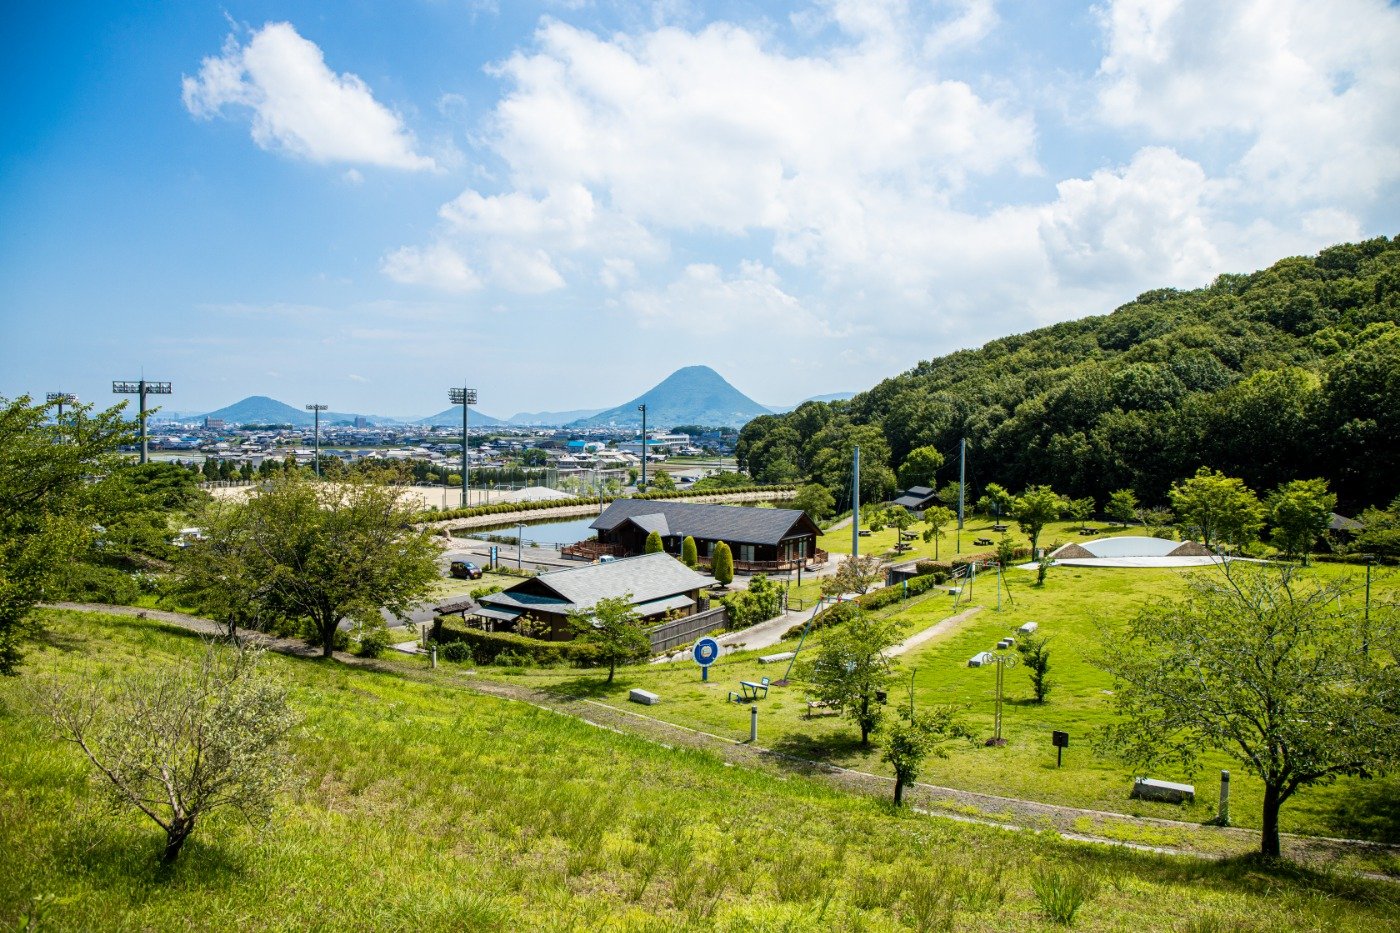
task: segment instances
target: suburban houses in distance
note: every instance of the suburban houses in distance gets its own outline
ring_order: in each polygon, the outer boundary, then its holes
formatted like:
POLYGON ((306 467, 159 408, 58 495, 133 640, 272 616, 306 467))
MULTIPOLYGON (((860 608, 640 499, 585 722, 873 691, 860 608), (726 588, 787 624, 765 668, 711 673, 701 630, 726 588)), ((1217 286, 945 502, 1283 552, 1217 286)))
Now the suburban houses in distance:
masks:
POLYGON ((821 530, 802 510, 632 499, 615 500, 589 527, 597 531, 597 539, 570 544, 561 550, 564 556, 592 560, 605 556, 623 557, 643 553, 647 536, 654 531, 660 536, 665 553, 679 556, 684 538, 694 538, 700 560, 707 564, 717 543, 726 542, 733 552, 735 572, 745 573, 783 572, 825 564, 828 555, 815 546, 821 530))

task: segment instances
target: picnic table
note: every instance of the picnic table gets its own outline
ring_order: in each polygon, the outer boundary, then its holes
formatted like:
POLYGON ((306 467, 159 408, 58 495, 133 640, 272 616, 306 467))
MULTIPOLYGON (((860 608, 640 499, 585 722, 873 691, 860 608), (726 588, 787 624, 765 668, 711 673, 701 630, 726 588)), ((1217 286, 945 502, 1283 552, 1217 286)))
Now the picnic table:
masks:
POLYGON ((979 538, 974 540, 974 546, 992 546, 994 543, 990 538, 979 538))
POLYGON ((741 681, 740 685, 744 699, 751 700, 756 700, 762 698, 766 698, 768 692, 770 681, 768 677, 764 677, 758 682, 741 681))
POLYGON ((1003 533, 1008 530, 1008 526, 1003 524, 996 524, 992 526, 992 531, 999 533, 1003 533))

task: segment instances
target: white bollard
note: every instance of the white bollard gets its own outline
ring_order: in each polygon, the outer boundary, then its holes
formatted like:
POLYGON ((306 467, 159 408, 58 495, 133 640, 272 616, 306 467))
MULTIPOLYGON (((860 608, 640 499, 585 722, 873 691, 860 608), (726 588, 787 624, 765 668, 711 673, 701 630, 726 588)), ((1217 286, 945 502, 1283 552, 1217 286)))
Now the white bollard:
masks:
POLYGON ((437 664, 437 646, 433 645, 431 648, 431 667, 436 670, 437 664))

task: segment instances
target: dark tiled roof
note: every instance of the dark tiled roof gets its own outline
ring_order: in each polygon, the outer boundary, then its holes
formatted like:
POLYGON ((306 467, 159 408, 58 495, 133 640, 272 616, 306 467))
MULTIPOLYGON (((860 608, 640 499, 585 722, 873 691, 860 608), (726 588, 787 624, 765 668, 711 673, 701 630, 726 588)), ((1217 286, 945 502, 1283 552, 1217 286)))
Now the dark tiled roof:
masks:
POLYGON ((672 556, 664 553, 653 553, 604 563, 548 572, 500 593, 484 596, 481 603, 560 613, 590 608, 603 598, 631 595, 633 605, 664 599, 709 586, 712 580, 688 568, 672 556), (529 584, 544 587, 558 595, 553 598, 519 591, 529 584))
POLYGON ((1364 529, 1364 523, 1334 512, 1330 513, 1329 524, 1329 529, 1333 531, 1359 531, 1364 529))
POLYGON ((810 530, 814 533, 820 533, 801 510, 763 508, 657 500, 621 499, 613 502, 590 527, 596 530, 611 530, 628 518, 645 528, 643 517, 662 516, 670 535, 695 537, 700 539, 721 540, 731 544, 776 544, 792 534, 810 530))
POLYGON ((894 500, 893 504, 913 510, 920 510, 928 506, 937 497, 932 491, 918 492, 922 489, 926 490, 926 487, 913 487, 904 495, 894 500))

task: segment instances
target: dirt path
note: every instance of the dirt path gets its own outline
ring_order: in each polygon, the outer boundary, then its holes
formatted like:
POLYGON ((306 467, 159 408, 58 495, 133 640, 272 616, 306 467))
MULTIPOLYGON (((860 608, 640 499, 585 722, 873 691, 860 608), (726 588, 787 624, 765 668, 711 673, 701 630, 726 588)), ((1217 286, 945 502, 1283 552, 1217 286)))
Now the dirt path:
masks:
POLYGON ((906 638, 903 642, 891 648, 885 653, 890 656, 898 656, 916 648, 933 639, 955 628, 981 610, 981 606, 973 606, 957 614, 944 619, 929 627, 906 638))
MULTIPOLYGON (((1121 846, 1163 854, 1215 859, 1258 852, 1259 831, 1091 810, 918 783, 905 791, 911 806, 929 814, 1013 830, 1050 830, 1075 841, 1121 846)), ((441 684, 445 682, 491 697, 529 704, 623 734, 632 735, 670 747, 681 746, 706 750, 729 762, 782 775, 796 773, 826 781, 850 791, 888 798, 894 779, 795 756, 734 737, 721 736, 681 726, 595 700, 479 677, 476 672, 389 664, 337 652, 334 658, 349 665, 441 684)), ((1390 864, 1400 863, 1400 846, 1365 841, 1282 834, 1285 857, 1323 869, 1359 856, 1383 855, 1390 864)), ((48 608, 149 618, 208 635, 224 634, 224 628, 208 619, 172 612, 102 604, 52 603, 48 608)), ((302 641, 244 632, 272 650, 303 657, 320 657, 319 649, 309 649, 302 641)), ((901 647, 911 648, 968 617, 979 607, 973 607, 909 638, 901 647)), ((1400 880, 1400 875, 1363 871, 1358 874, 1390 881, 1400 880)))

